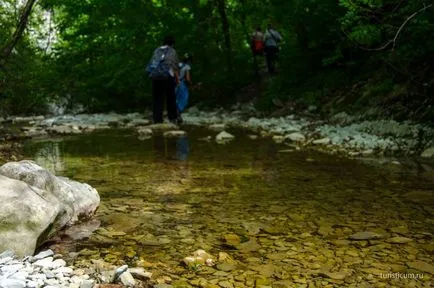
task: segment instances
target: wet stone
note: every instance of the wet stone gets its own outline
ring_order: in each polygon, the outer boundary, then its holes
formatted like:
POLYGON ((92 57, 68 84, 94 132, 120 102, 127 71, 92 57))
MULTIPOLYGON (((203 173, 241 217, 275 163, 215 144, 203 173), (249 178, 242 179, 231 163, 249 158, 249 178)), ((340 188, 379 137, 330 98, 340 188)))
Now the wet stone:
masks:
POLYGON ((412 239, 404 237, 393 237, 391 238, 386 240, 386 242, 396 244, 403 244, 408 243, 413 241, 412 239))
POLYGON ((236 269, 236 265, 228 263, 221 263, 223 264, 219 264, 216 266, 218 270, 225 271, 225 272, 229 272, 236 269))
POLYGON ((414 269, 434 275, 434 266, 430 264, 423 261, 417 260, 418 261, 408 262, 407 265, 408 267, 414 269))
POLYGON ((359 232, 354 234, 349 237, 349 239, 354 240, 371 240, 380 239, 384 237, 383 235, 373 232, 366 231, 364 232, 359 232))

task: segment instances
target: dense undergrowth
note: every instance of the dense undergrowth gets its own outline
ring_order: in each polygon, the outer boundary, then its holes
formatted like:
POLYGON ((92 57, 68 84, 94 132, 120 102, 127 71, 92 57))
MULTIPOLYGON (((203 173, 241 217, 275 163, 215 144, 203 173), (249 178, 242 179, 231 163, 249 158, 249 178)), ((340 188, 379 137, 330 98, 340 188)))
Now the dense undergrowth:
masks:
MULTIPOLYGON (((204 107, 228 106, 241 99, 248 100, 255 99, 257 108, 267 113, 283 107, 276 107, 276 99, 285 106, 292 105, 303 108, 316 105, 317 112, 325 116, 343 111, 350 113, 366 113, 374 117, 428 121, 434 119, 433 97, 434 81, 433 69, 434 38, 428 36, 434 32, 434 10, 431 3, 420 1, 383 0, 379 1, 358 0, 322 1, 276 0, 258 1, 198 0, 192 1, 182 0, 173 2, 169 5, 163 1, 74 1, 44 0, 36 3, 26 29, 9 57, 0 54, 0 109, 3 116, 47 113, 51 102, 67 102, 69 109, 80 103, 88 112, 140 112, 151 106, 150 82, 144 71, 152 52, 160 43, 164 35, 171 34, 177 38, 176 48, 180 56, 187 52, 193 55, 193 81, 201 84, 192 89, 191 105, 199 104, 204 107), (254 73, 248 36, 258 24, 263 28, 271 21, 284 37, 279 56, 279 73, 272 78, 261 72, 259 76, 254 73), (49 23, 42 20, 51 15, 49 23)), ((15 29, 21 10, 22 1, 4 0, 0 6, 0 47, 6 47, 15 29)))

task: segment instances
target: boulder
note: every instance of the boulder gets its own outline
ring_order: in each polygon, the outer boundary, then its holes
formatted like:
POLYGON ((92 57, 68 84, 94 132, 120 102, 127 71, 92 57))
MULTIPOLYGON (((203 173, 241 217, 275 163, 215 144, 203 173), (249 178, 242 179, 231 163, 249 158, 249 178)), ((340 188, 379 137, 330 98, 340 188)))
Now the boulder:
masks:
POLYGON ((64 177, 57 177, 35 163, 31 161, 9 162, 0 167, 0 250, 13 249, 20 256, 33 254, 39 243, 66 225, 72 225, 80 219, 88 218, 93 215, 99 205, 100 199, 96 190, 89 185, 77 182, 64 177))

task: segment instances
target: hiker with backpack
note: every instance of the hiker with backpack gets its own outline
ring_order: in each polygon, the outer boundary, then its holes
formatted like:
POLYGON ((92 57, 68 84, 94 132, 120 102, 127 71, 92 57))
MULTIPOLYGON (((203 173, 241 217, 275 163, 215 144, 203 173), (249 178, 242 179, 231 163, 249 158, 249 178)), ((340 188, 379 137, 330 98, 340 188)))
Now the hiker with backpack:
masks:
POLYGON ((264 50, 264 35, 262 32, 260 27, 258 26, 255 31, 252 35, 251 42, 251 47, 253 55, 254 61, 255 71, 258 72, 258 67, 257 56, 263 56, 264 50))
POLYGON ((152 80, 153 110, 153 119, 154 123, 163 123, 163 115, 164 99, 166 99, 167 114, 170 122, 175 123, 178 115, 177 110, 175 89, 179 82, 179 71, 178 64, 179 62, 176 50, 172 47, 175 43, 174 37, 166 36, 164 39, 163 46, 158 47, 154 52, 146 70, 149 76, 152 80))
POLYGON ((264 48, 268 70, 270 74, 274 74, 275 70, 275 62, 277 58, 277 56, 279 52, 279 43, 281 42, 282 38, 279 32, 274 29, 272 25, 273 24, 268 24, 268 27, 265 33, 264 37, 265 49, 264 48))
POLYGON ((190 69, 191 71, 192 56, 186 53, 182 61, 179 65, 179 84, 176 89, 176 102, 178 115, 177 113, 177 123, 180 125, 183 121, 181 114, 185 109, 188 103, 189 93, 189 87, 192 85, 190 69))

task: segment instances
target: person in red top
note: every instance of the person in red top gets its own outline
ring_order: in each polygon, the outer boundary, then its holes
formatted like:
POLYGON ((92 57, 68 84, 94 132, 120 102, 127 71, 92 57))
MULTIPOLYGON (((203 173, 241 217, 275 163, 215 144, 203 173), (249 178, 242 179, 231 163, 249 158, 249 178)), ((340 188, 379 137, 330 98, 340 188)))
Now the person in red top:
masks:
POLYGON ((258 26, 255 31, 252 35, 251 42, 251 47, 253 55, 255 68, 256 72, 258 72, 258 69, 257 56, 263 56, 264 52, 265 45, 264 40, 264 33, 262 32, 260 27, 258 26))

